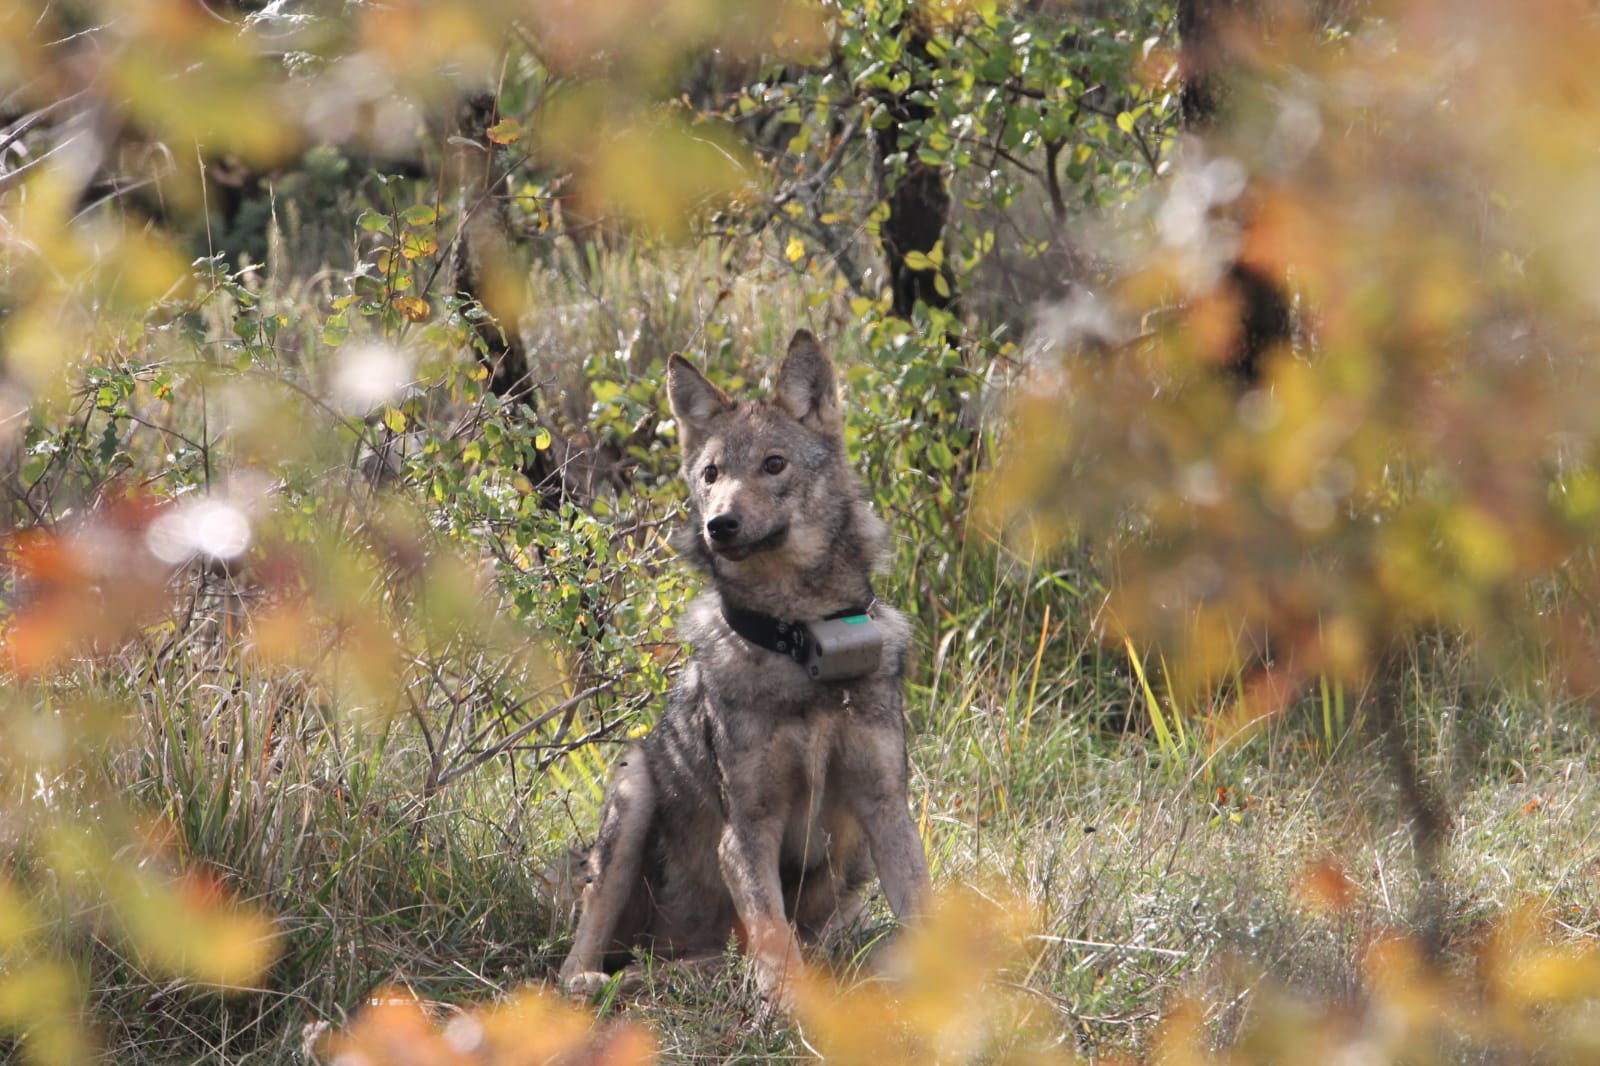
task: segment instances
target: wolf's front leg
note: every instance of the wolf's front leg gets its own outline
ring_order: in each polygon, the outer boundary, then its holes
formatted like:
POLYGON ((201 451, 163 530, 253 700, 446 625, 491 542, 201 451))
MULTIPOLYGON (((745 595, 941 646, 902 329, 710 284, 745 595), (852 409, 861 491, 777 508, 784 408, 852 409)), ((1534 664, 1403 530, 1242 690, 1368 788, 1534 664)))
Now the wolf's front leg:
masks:
POLYGON ((890 729, 872 742, 860 744, 852 761, 849 793, 851 809, 867 834, 868 845, 879 879, 892 910, 902 922, 914 919, 926 908, 932 890, 924 846, 909 811, 906 761, 902 739, 890 729))
POLYGON ((581 915, 571 951, 560 970, 562 987, 572 995, 590 995, 604 983, 603 958, 615 935, 618 921, 642 877, 644 845, 656 806, 654 782, 642 752, 633 750, 616 770, 606 797, 599 834, 587 863, 588 881, 581 896, 581 915))
POLYGON ((719 841, 718 854, 721 870, 745 933, 759 989, 772 1003, 788 1011, 792 1006, 789 981, 800 972, 801 956, 799 943, 787 920, 784 909, 779 857, 783 828, 782 819, 769 817, 760 821, 738 820, 728 822, 719 841))
POLYGON ((868 836, 870 850, 886 897, 897 918, 903 922, 914 919, 925 910, 931 893, 931 884, 925 852, 918 832, 903 801, 889 801, 863 820, 868 836))

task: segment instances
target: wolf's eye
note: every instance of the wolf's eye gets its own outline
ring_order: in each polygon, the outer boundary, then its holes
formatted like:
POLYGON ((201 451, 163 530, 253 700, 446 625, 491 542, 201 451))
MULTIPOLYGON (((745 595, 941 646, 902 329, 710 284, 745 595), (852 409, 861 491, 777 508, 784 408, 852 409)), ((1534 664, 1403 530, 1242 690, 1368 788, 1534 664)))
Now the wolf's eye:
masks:
POLYGON ((707 483, 711 483, 715 481, 719 472, 717 466, 713 463, 706 465, 703 469, 702 474, 703 480, 707 483))
POLYGON ((780 455, 770 455, 764 459, 762 466, 763 471, 769 475, 776 475, 781 473, 786 469, 787 463, 786 459, 780 455))

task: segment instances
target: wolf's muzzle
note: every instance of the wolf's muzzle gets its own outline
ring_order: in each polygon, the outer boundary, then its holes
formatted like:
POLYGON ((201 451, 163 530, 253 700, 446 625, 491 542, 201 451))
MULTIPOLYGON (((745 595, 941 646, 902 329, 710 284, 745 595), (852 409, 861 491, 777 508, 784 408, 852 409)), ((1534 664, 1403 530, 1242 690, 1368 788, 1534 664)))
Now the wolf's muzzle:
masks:
POLYGON ((729 511, 715 515, 705 522, 704 531, 706 544, 716 555, 731 561, 741 561, 753 555, 778 548, 784 543, 788 528, 787 524, 782 524, 768 533, 753 540, 743 538, 756 535, 744 526, 736 512, 729 511))

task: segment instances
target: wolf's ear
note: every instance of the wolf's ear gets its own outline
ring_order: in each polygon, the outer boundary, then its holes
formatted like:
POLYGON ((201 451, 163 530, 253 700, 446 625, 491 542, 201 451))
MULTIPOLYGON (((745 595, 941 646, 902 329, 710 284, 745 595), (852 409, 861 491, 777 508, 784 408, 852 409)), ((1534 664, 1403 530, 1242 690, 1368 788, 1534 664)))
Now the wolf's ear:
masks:
POLYGON ((820 432, 835 436, 843 436, 843 418, 838 396, 834 366, 815 336, 805 329, 794 333, 779 371, 774 392, 774 399, 777 406, 798 421, 820 432))
POLYGON ((681 449, 687 455, 697 447, 711 418, 732 406, 732 402, 727 395, 711 383, 690 363, 674 352, 668 359, 668 395, 670 408, 677 423, 681 449))

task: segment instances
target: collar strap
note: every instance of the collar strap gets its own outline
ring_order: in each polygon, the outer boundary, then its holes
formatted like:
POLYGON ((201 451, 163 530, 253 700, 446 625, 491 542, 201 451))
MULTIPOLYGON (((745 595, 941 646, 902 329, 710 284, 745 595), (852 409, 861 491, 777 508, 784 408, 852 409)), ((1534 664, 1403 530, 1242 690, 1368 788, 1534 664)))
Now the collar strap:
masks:
MULTIPOLYGON (((734 632, 747 641, 765 649, 788 656, 801 665, 806 665, 810 656, 813 639, 810 627, 804 622, 784 619, 735 606, 724 600, 721 605, 723 618, 734 632)), ((825 616, 824 621, 867 615, 874 601, 862 606, 848 608, 825 616)))

